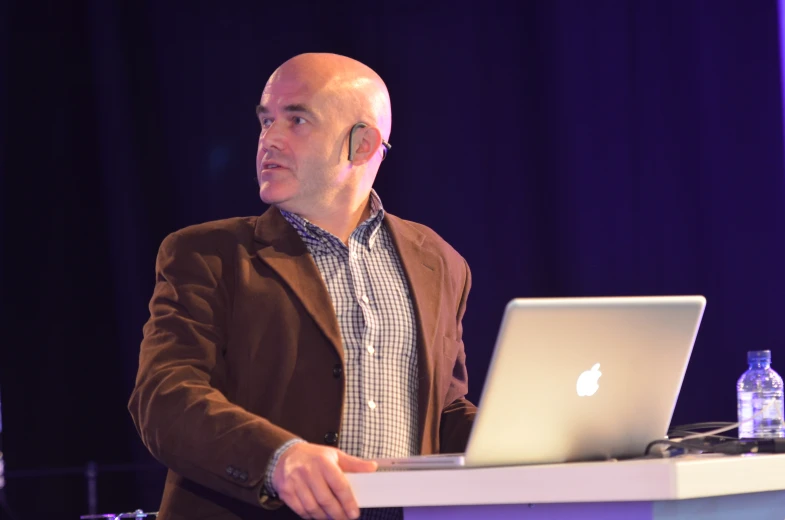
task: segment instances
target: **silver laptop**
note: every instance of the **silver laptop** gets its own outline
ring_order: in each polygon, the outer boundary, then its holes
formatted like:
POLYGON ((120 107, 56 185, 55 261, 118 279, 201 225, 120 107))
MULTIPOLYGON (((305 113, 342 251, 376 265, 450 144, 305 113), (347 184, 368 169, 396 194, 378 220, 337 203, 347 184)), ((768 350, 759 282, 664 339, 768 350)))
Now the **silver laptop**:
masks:
POLYGON ((426 469, 555 463, 628 458, 643 455, 647 443, 666 435, 707 301, 701 296, 567 298, 549 299, 513 299, 506 308, 465 454, 430 455, 393 459, 377 459, 380 470, 426 469))

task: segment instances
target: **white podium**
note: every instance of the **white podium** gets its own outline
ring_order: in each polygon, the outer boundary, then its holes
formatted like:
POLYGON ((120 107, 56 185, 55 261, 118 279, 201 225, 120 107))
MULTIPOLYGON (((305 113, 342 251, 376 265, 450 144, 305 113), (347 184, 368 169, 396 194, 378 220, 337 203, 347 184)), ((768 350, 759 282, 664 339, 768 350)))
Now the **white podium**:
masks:
POLYGON ((643 520, 664 519, 785 520, 785 455, 747 455, 743 456, 699 455, 675 458, 468 469, 395 471, 347 475, 361 507, 403 507, 405 520, 444 519, 459 520, 472 518, 487 519, 564 520, 568 519, 643 520))

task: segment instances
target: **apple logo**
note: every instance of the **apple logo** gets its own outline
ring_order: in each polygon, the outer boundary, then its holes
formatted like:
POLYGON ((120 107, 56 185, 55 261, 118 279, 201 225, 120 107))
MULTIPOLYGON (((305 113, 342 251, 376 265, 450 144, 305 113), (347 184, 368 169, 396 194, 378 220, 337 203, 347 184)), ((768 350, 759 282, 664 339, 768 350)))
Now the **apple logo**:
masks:
POLYGON ((577 392, 578 396, 591 396, 595 394, 599 387, 598 380, 602 374, 599 369, 601 363, 597 363, 592 366, 591 370, 588 370, 581 373, 577 381, 577 392))

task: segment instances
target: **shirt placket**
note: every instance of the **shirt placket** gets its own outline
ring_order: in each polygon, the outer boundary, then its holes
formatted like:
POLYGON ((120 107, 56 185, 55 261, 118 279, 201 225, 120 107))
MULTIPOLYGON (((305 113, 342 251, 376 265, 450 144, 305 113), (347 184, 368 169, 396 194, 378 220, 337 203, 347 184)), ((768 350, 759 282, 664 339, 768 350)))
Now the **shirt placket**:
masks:
POLYGON ((378 450, 379 437, 378 433, 381 427, 380 414, 380 397, 376 382, 377 361, 376 340, 378 324, 370 281, 365 264, 367 251, 362 238, 366 231, 368 226, 361 226, 349 238, 349 259, 350 271, 355 289, 355 295, 363 316, 363 325, 360 336, 359 364, 361 368, 360 381, 361 407, 364 425, 362 437, 362 452, 364 457, 373 457, 378 450))
POLYGON ((352 270, 350 249, 338 239, 320 230, 314 230, 315 250, 319 251, 317 264, 323 273, 327 263, 333 263, 337 269, 336 274, 326 281, 330 295, 339 318, 343 346, 346 383, 346 390, 339 445, 339 449, 351 454, 360 453, 363 439, 361 433, 365 428, 360 382, 362 378, 362 369, 361 364, 363 351, 360 331, 364 328, 361 310, 354 300, 348 301, 341 297, 341 270, 347 278, 348 290, 355 287, 352 270))

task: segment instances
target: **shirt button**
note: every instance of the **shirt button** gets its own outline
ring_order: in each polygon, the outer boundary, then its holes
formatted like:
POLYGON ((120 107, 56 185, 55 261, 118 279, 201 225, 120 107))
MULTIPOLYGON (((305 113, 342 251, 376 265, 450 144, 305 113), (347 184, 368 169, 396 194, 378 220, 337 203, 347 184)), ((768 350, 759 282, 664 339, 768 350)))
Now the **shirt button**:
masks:
POLYGON ((377 405, 376 404, 374 400, 369 400, 368 403, 369 408, 373 410, 375 409, 377 405))
POLYGON ((353 259, 357 259, 359 258, 359 254, 357 252, 353 252, 352 251, 351 256, 353 259))
POLYGON ((329 432, 324 436, 324 440, 327 445, 337 446, 338 442, 338 434, 335 432, 329 432))
POLYGON ((374 345, 368 345, 367 348, 368 353, 370 354, 374 354, 375 350, 373 346, 374 345))
POLYGON ((340 378, 342 374, 343 370, 341 365, 340 364, 336 364, 333 369, 333 376, 336 378, 340 378))
POLYGON ((367 295, 363 295, 361 299, 362 299, 363 302, 367 304, 369 303, 369 299, 367 295))

